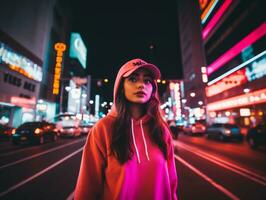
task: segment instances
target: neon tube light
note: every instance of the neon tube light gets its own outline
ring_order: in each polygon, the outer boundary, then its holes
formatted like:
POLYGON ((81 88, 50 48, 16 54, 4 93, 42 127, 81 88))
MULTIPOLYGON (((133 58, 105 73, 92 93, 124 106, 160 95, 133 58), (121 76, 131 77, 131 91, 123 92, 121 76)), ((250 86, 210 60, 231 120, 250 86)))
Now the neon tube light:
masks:
POLYGON ((214 111, 227 109, 239 107, 243 106, 247 106, 256 104, 265 103, 266 101, 266 89, 264 88, 265 89, 258 90, 251 93, 241 95, 230 98, 223 100, 214 102, 207 105, 207 110, 210 111, 214 111))
POLYGON ((212 1, 208 6, 204 12, 202 13, 201 18, 201 23, 204 24, 210 15, 217 4, 219 0, 212 0, 212 1))
POLYGON ((264 22, 264 23, 253 31, 243 39, 226 52, 212 63, 208 66, 207 70, 207 74, 209 75, 220 68, 226 63, 233 58, 239 54, 242 50, 251 45, 258 40, 264 36, 265 36, 266 32, 266 22, 264 22))
POLYGON ((232 2, 232 0, 225 0, 225 1, 220 8, 213 17, 207 25, 203 30, 202 32, 202 36, 203 40, 205 40, 207 36, 215 26, 223 15, 228 8, 229 6, 232 2))
POLYGON ((209 82, 208 82, 207 86, 208 84, 208 86, 213 84, 225 77, 240 69, 245 66, 249 64, 255 60, 265 55, 266 54, 266 50, 261 53, 257 55, 243 63, 230 70, 218 77, 209 82))

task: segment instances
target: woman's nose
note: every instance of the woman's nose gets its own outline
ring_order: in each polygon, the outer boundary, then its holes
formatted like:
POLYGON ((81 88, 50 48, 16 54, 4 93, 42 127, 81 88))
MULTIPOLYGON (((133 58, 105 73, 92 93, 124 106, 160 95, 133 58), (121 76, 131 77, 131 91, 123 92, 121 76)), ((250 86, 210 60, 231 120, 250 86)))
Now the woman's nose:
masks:
POLYGON ((139 81, 138 84, 138 88, 139 88, 143 89, 144 87, 144 81, 139 81))

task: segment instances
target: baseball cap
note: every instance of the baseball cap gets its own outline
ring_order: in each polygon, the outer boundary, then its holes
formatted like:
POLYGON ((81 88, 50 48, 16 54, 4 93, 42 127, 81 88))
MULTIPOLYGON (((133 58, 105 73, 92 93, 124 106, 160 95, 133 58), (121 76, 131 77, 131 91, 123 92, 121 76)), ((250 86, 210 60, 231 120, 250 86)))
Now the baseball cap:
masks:
POLYGON ((119 74, 122 74, 123 77, 127 77, 131 75, 134 72, 140 68, 144 68, 148 70, 151 74, 154 79, 159 79, 161 76, 160 70, 154 65, 145 61, 141 59, 137 58, 138 59, 133 59, 129 61, 122 66, 119 71, 119 74))

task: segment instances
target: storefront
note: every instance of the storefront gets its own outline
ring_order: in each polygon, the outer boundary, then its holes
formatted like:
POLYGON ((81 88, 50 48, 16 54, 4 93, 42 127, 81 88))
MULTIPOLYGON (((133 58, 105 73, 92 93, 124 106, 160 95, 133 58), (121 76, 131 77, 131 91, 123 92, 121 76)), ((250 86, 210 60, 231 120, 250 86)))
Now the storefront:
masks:
POLYGON ((262 121, 265 121, 266 117, 266 52, 265 50, 260 53, 250 58, 243 63, 222 76, 217 78, 215 82, 206 87, 206 95, 208 99, 208 104, 207 108, 208 112, 208 119, 209 123, 219 122, 224 123, 235 123, 243 127, 251 127, 255 126, 262 121))
POLYGON ((4 123, 14 127, 18 126, 22 123, 27 121, 31 121, 35 120, 36 101, 37 101, 39 92, 40 82, 42 78, 42 72, 41 67, 31 61, 27 58, 16 52, 6 44, 0 41, 0 88, 1 92, 0 99, 0 123, 4 123))

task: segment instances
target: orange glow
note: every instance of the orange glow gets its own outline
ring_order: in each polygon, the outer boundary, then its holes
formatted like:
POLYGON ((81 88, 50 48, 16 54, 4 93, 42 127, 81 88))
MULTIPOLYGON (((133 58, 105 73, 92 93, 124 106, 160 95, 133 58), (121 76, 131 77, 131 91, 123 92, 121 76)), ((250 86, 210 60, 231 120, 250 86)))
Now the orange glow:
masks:
POLYGON ((199 3, 202 10, 205 8, 209 1, 210 0, 199 0, 199 3))
POLYGON ((66 49, 66 45, 63 43, 56 43, 54 46, 54 48, 57 52, 57 54, 55 68, 54 76, 53 89, 53 94, 59 94, 60 82, 61 71, 62 69, 63 53, 66 49))
POLYGON ((33 79, 32 75, 31 77, 29 73, 24 70, 24 69, 14 65, 11 65, 10 63, 9 67, 10 69, 19 73, 31 79, 33 79))
POLYGON ((258 90, 253 92, 237 96, 223 100, 214 102, 207 105, 207 110, 210 111, 224 110, 225 109, 240 107, 245 106, 257 104, 264 103, 266 102, 266 88, 264 89, 258 90))
POLYGON ((38 128, 36 129, 35 129, 34 133, 37 134, 41 133, 42 129, 38 128))
POLYGON ((206 96, 209 97, 220 93, 224 91, 232 88, 243 84, 247 82, 248 81, 246 76, 245 73, 245 69, 241 69, 237 71, 224 78, 212 85, 206 87, 206 96))
POLYGON ((201 15, 201 21, 204 19, 210 9, 213 4, 215 0, 211 0, 211 1, 208 5, 207 4, 208 2, 209 1, 200 1, 201 8, 204 9, 204 10, 202 14, 201 15), (208 6, 207 7, 205 6, 207 5, 208 6), (204 7, 206 7, 205 10, 204 7))

